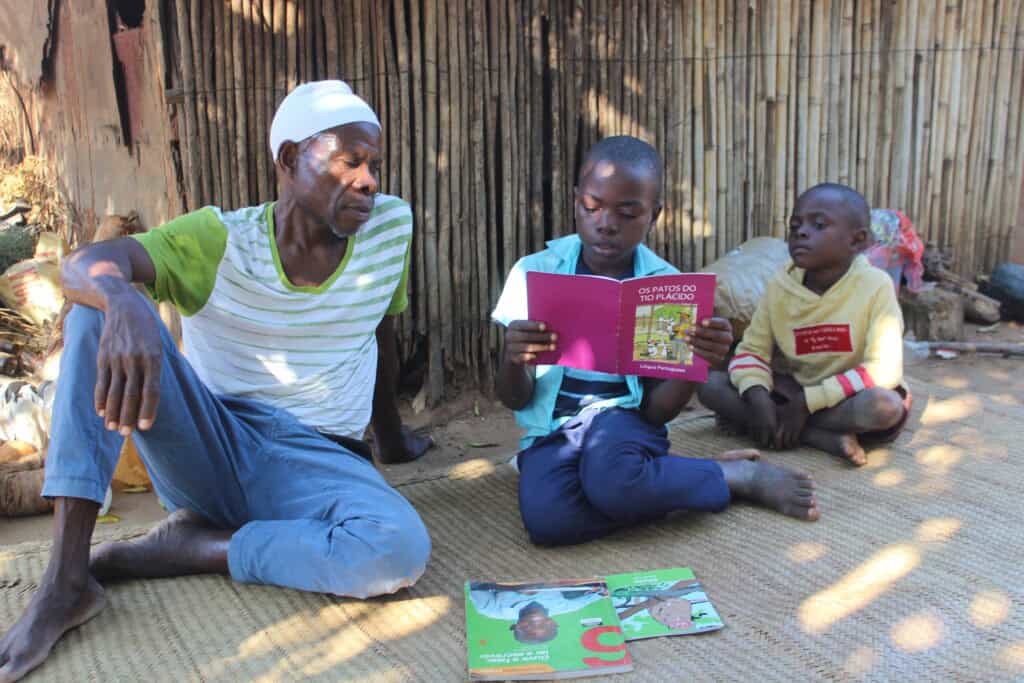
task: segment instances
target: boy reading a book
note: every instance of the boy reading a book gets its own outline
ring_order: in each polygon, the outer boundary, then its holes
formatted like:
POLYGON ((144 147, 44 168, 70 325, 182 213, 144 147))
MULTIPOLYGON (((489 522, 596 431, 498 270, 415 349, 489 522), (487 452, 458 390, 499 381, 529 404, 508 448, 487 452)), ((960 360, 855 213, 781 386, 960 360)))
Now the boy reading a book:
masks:
POLYGON ((902 384, 902 317, 890 275, 870 265, 862 252, 871 242, 869 206, 861 194, 846 186, 828 183, 813 187, 798 198, 790 222, 788 241, 792 261, 772 278, 726 373, 714 372, 700 391, 700 400, 729 425, 742 431, 746 425, 759 446, 787 449, 802 443, 832 453, 857 466, 867 463, 863 445, 893 440, 904 426, 910 406, 910 394, 902 384), (774 348, 778 348, 793 371, 792 375, 774 373, 771 366, 774 348))
MULTIPOLYGON (((517 463, 520 472, 519 501, 524 525, 533 543, 552 545, 578 543, 595 539, 627 526, 657 519, 675 511, 721 511, 734 497, 750 499, 800 519, 813 520, 818 517, 812 482, 806 475, 757 461, 755 451, 719 461, 669 456, 666 423, 677 415, 694 391, 693 383, 604 374, 533 363, 538 352, 558 348, 557 320, 527 320, 526 273, 530 271, 602 275, 620 279, 679 272, 642 244, 660 214, 663 171, 660 157, 650 145, 630 136, 618 136, 599 141, 588 153, 581 168, 575 193, 576 234, 550 241, 545 250, 519 260, 512 269, 491 318, 506 327, 505 348, 497 382, 498 397, 516 413, 518 423, 526 429, 517 463)), ((715 366, 723 362, 732 342, 731 326, 725 319, 713 318, 696 324, 688 339, 695 352, 715 366)))

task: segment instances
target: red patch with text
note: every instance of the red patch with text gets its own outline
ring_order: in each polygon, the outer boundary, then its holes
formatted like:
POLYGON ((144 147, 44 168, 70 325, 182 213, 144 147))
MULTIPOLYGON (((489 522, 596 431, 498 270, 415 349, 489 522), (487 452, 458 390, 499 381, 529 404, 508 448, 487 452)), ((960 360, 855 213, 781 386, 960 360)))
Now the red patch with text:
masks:
POLYGON ((852 342, 850 324, 824 324, 794 329, 796 355, 805 355, 814 353, 833 352, 852 352, 852 342))

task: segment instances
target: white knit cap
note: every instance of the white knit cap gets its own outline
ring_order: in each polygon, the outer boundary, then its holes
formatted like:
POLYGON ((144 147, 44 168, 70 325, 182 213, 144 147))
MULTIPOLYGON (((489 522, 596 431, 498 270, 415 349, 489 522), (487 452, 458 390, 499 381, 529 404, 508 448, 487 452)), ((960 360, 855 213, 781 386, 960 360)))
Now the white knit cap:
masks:
POLYGON ((285 97, 277 109, 271 124, 269 138, 272 155, 276 162, 280 145, 287 140, 298 142, 325 130, 350 123, 364 122, 373 124, 380 128, 379 120, 370 106, 353 92, 348 84, 339 80, 326 80, 305 83, 298 86, 285 97))

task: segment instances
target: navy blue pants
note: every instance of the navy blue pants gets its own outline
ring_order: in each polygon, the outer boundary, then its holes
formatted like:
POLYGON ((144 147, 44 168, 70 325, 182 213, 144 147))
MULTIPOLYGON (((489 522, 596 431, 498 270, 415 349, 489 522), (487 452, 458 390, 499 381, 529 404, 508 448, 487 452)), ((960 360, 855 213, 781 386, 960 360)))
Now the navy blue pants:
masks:
POLYGON ((520 472, 519 501, 523 522, 532 542, 543 545, 560 545, 587 542, 625 527, 655 520, 675 511, 721 511, 729 505, 730 494, 720 465, 715 461, 672 456, 668 452, 670 446, 665 426, 656 427, 646 422, 636 410, 609 409, 600 412, 591 411, 576 417, 520 453, 517 460, 520 472))

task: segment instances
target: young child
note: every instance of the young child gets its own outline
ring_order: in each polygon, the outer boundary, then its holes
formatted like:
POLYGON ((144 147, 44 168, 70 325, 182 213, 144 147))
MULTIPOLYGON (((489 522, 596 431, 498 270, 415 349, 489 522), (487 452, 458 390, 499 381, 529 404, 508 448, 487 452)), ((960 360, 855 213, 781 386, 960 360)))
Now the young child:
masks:
POLYGON ((870 265, 862 252, 871 242, 869 206, 861 195, 849 187, 828 183, 813 187, 798 198, 790 222, 788 241, 792 261, 771 280, 726 374, 715 372, 699 393, 701 401, 734 428, 743 429, 746 424, 759 446, 787 449, 802 443, 832 453, 859 467, 867 462, 863 446, 895 439, 906 421, 911 398, 902 381, 903 320, 890 275, 870 265), (778 348, 793 371, 792 376, 772 373, 773 348, 778 348))
MULTIPOLYGON (((491 318, 507 327, 504 352, 497 382, 498 397, 513 410, 526 432, 518 458, 520 511, 532 542, 550 545, 586 542, 627 526, 657 519, 673 511, 721 511, 734 497, 750 499, 797 518, 813 520, 819 516, 809 476, 756 461, 756 451, 735 452, 719 461, 669 456, 666 423, 677 415, 695 391, 692 383, 603 374, 534 363, 537 352, 558 347, 558 320, 527 320, 526 271, 604 275, 619 278, 679 272, 641 244, 661 213, 662 163, 655 149, 634 137, 619 136, 600 141, 589 152, 581 168, 575 193, 576 234, 550 241, 544 251, 523 258, 513 267, 491 318)), ((722 364, 732 342, 731 326, 725 319, 711 318, 695 326, 688 340, 696 352, 714 366, 722 364)))

